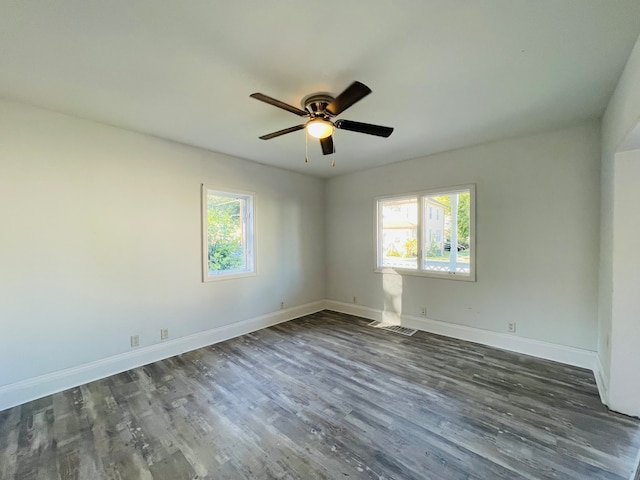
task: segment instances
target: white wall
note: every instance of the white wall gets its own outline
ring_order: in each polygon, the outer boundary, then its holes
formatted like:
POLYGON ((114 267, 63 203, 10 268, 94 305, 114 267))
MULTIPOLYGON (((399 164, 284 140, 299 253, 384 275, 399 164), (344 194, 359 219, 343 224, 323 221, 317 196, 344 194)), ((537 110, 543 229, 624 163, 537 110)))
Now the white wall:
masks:
POLYGON ((638 188, 640 184, 640 149, 616 154, 615 173, 613 264, 613 279, 611 353, 611 364, 609 398, 610 409, 640 417, 640 350, 639 346, 640 336, 640 301, 638 297, 638 288, 640 284, 640 250, 637 243, 640 238, 640 210, 638 206, 638 188))
POLYGON ((327 298, 349 303, 355 295, 359 304, 378 309, 389 309, 392 289, 400 293, 401 313, 420 316, 421 306, 426 305, 429 318, 497 332, 507 332, 507 322, 517 322, 517 336, 591 350, 596 350, 597 324, 596 313, 599 229, 600 135, 599 123, 594 121, 563 130, 498 142, 407 161, 331 179, 326 187, 327 281, 327 298), (374 272, 374 197, 382 195, 408 192, 468 183, 477 183, 477 283, 408 276, 395 283, 393 277, 374 272))
POLYGON ((614 93, 608 105, 602 120, 601 199, 601 228, 598 315, 599 322, 598 349, 606 384, 610 373, 612 314, 614 227, 613 223, 615 188, 615 155, 618 148, 628 135, 640 122, 640 61, 640 37, 636 42, 614 93))
POLYGON ((130 351, 129 336, 138 333, 142 348, 159 342, 160 328, 168 328, 171 340, 279 310, 281 300, 288 307, 324 299, 324 188, 322 180, 31 107, 1 101, 0 112, 0 386, 130 351), (201 282, 200 184, 256 192, 258 275, 254 277, 206 283, 201 282))

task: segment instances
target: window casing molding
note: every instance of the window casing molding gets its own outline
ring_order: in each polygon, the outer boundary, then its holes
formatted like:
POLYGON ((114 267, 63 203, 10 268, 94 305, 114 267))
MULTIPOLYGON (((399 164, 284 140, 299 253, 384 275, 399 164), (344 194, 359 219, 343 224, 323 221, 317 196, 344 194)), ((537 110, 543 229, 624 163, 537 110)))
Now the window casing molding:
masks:
POLYGON ((374 246, 375 257, 374 264, 374 271, 380 273, 392 273, 404 275, 417 276, 476 282, 476 184, 466 184, 432 189, 415 192, 375 197, 374 246), (434 196, 469 192, 469 272, 447 271, 437 271, 426 269, 424 265, 427 229, 425 224, 428 220, 428 212, 424 207, 425 199, 434 196), (417 209, 416 215, 417 221, 416 235, 417 239, 417 247, 416 268, 409 268, 401 266, 384 265, 383 230, 383 223, 382 210, 383 202, 396 201, 400 202, 416 199, 417 209))
POLYGON ((209 187, 203 184, 201 193, 202 207, 201 219, 202 223, 202 282, 208 282, 255 276, 257 272, 256 250, 254 193, 233 189, 222 189, 209 187), (242 206, 241 211, 241 248, 244 267, 215 270, 209 270, 209 210, 208 199, 210 195, 221 197, 226 197, 238 200, 242 206))

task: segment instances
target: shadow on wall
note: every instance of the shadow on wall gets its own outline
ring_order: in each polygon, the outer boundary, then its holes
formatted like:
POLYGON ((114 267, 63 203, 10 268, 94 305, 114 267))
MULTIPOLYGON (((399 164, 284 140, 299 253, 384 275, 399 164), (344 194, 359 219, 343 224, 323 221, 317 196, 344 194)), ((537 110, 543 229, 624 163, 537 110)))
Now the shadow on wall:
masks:
POLYGON ((403 277, 392 269, 385 269, 381 276, 383 285, 384 303, 382 318, 384 324, 401 325, 402 305, 403 281, 403 277))

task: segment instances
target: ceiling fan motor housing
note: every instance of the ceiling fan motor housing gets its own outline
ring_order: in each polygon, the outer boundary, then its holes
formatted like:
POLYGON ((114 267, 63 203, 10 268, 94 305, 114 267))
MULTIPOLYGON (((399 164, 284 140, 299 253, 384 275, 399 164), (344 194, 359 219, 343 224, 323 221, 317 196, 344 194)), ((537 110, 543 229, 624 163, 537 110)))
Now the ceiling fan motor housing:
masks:
POLYGON ((302 107, 309 112, 312 118, 320 117, 323 118, 327 118, 331 115, 326 111, 326 107, 335 99, 331 95, 320 93, 316 93, 304 97, 301 103, 302 107))

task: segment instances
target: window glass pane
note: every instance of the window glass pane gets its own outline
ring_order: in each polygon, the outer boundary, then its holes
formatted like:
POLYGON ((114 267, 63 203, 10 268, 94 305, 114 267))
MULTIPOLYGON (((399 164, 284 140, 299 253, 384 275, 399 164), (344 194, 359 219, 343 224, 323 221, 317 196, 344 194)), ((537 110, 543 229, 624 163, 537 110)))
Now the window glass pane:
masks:
POLYGON ((247 253, 247 232, 246 217, 247 201, 246 197, 222 195, 212 191, 207 191, 207 247, 208 269, 210 275, 217 275, 223 273, 229 273, 248 270, 247 253))
POLYGON ((378 202, 381 210, 381 250, 380 254, 383 267, 389 267, 413 269, 417 269, 417 251, 418 205, 417 197, 400 199, 385 200, 378 202))
POLYGON ((470 194, 469 189, 455 192, 443 192, 436 195, 423 197, 423 212, 428 208, 436 209, 435 218, 425 218, 423 229, 424 233, 423 258, 422 268, 427 271, 440 272, 455 272, 462 275, 470 275, 470 194))
POLYGON ((405 274, 475 281, 475 254, 474 249, 475 235, 473 231, 475 211, 475 185, 442 188, 424 193, 377 200, 378 229, 377 256, 377 268, 389 267, 400 270, 416 270, 405 274))

